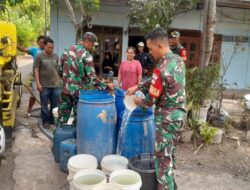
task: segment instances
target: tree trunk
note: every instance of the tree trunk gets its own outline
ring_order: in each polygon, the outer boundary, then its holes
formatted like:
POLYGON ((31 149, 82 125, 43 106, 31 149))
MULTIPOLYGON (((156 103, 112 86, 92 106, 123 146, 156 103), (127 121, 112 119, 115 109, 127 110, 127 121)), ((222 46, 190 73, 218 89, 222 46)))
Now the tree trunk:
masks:
POLYGON ((76 32, 76 42, 78 42, 83 38, 84 32, 86 32, 87 25, 83 22, 84 23, 80 23, 77 25, 76 32))
POLYGON ((80 41, 82 35, 82 31, 80 26, 78 26, 76 30, 76 43, 80 41))
POLYGON ((212 51, 214 39, 214 32, 216 20, 216 0, 205 0, 204 15, 203 29, 202 40, 202 44, 201 59, 200 66, 203 67, 208 66, 210 58, 212 51))

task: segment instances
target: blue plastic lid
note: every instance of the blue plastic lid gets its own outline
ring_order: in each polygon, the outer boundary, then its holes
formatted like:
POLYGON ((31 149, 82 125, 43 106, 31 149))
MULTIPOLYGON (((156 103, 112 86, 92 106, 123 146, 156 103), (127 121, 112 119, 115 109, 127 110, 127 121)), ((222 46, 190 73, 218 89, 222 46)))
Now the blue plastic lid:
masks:
MULTIPOLYGON (((154 118, 154 114, 152 109, 151 107, 145 110, 139 107, 137 108, 132 112, 130 116, 130 120, 137 121, 137 120, 140 121, 146 119, 144 120, 149 120, 153 118, 154 118)), ((123 118, 124 111, 123 111, 119 114, 119 118, 123 118)))
POLYGON ((92 90, 90 91, 82 91, 84 90, 80 91, 80 95, 79 100, 81 102, 93 102, 91 103, 98 102, 96 103, 101 102, 99 103, 103 102, 103 103, 107 102, 111 102, 115 101, 114 98, 109 92, 105 91, 92 90))

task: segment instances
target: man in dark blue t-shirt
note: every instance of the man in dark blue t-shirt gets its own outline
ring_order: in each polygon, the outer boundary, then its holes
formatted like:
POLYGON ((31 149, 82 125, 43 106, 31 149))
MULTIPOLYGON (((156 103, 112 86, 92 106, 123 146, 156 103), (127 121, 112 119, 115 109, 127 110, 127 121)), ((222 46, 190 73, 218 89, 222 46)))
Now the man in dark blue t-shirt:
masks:
MULTIPOLYGON (((41 35, 41 36, 38 37, 37 40, 38 47, 35 47, 25 48, 18 45, 17 48, 21 51, 27 53, 33 57, 34 60, 38 54, 43 51, 44 47, 44 43, 43 43, 46 37, 41 35)), ((36 100, 34 96, 32 94, 29 100, 28 109, 25 115, 26 118, 30 117, 33 105, 35 104, 36 100)), ((37 90, 36 85, 34 78, 32 80, 32 91, 35 96, 39 98, 39 94, 37 90)))
POLYGON ((138 60, 141 64, 143 70, 143 74, 142 74, 144 79, 150 76, 150 74, 153 69, 153 62, 151 57, 148 53, 144 51, 144 44, 143 42, 139 42, 137 45, 138 51, 139 53, 135 56, 135 60, 138 60))

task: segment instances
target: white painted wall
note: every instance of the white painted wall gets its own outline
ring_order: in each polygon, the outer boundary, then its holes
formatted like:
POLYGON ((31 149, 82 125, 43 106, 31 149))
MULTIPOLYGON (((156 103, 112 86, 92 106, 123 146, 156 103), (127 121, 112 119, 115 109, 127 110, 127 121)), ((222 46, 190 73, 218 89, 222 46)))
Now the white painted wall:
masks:
MULTIPOLYGON (((66 47, 67 48, 75 43, 75 32, 73 24, 71 22, 68 11, 63 2, 59 0, 58 9, 56 5, 52 5, 51 12, 51 36, 55 41, 55 52, 60 56, 66 47)), ((99 12, 94 16, 93 23, 95 25, 113 26, 122 27, 123 29, 122 53, 122 60, 126 59, 126 50, 128 46, 128 33, 124 32, 128 30, 128 21, 127 14, 126 10, 116 6, 112 7, 103 6, 99 12)), ((80 18, 80 12, 78 11, 76 15, 77 18, 80 18)))
POLYGON ((178 14, 174 19, 172 22, 171 27, 172 28, 188 29, 193 30, 201 30, 202 28, 202 23, 201 19, 202 15, 202 10, 194 10, 186 13, 178 14))
MULTIPOLYGON (((227 81, 232 85, 235 81, 238 85, 237 87, 233 86, 231 87, 240 89, 245 88, 250 88, 250 27, 250 10, 229 8, 223 8, 219 7, 221 8, 217 8, 217 20, 216 24, 215 33, 220 34, 224 36, 243 36, 249 38, 249 42, 240 45, 244 48, 234 60, 229 68, 225 77, 227 81)), ((188 12, 177 15, 174 19, 171 25, 172 28, 188 29, 193 30, 198 30, 202 31, 203 23, 203 10, 194 10, 188 12)), ((234 47, 234 42, 223 42, 221 51, 222 55, 222 60, 227 61, 231 55, 234 47)))
MULTIPOLYGON (((215 32, 218 34, 233 36, 244 36, 250 38, 250 10, 227 8, 217 8, 217 20, 215 32)), ((55 50, 60 56, 64 49, 75 43, 75 32, 68 15, 68 11, 65 6, 63 1, 58 1, 58 9, 54 4, 51 9, 51 36, 55 41, 55 50)), ((94 17, 93 24, 109 26, 117 26, 123 28, 122 56, 122 60, 126 59, 126 51, 128 44, 128 34, 125 32, 128 27, 127 8, 119 6, 102 6, 100 11, 94 17)), ((237 88, 246 88, 250 86, 250 62, 249 58, 250 52, 250 42, 243 44, 245 49, 234 61, 230 67, 226 76, 227 82, 237 82, 238 86, 237 88)), ((202 30, 203 20, 203 10, 195 10, 183 13, 176 16, 173 21, 171 27, 175 28, 197 30, 202 30)), ((234 44, 233 42, 222 42, 222 59, 226 60, 233 48, 234 44)), ((79 11, 76 16, 79 18, 79 11)))
MULTIPOLYGON (((223 8, 219 7, 221 8, 217 8, 217 19, 216 24, 215 33, 219 34, 228 35, 234 35, 241 36, 239 35, 245 36, 249 35, 250 15, 250 10, 240 9, 227 8, 223 8), (230 17, 232 18, 228 18, 228 16, 230 17), (249 19, 248 21, 246 20, 249 19)), ((193 30, 200 30, 201 32, 203 25, 203 10, 193 10, 185 13, 180 14, 175 17, 171 25, 172 28, 188 29, 193 30)))
MULTIPOLYGON (((250 48, 248 43, 242 43, 237 46, 237 47, 239 54, 237 55, 233 58, 229 68, 228 69, 225 77, 228 83, 230 84, 237 83, 237 88, 243 89, 244 88, 250 87, 250 71, 249 52, 250 48)), ((231 59, 231 58, 235 44, 232 42, 223 42, 222 45, 222 54, 223 59, 222 63, 225 65, 228 64, 231 59)))

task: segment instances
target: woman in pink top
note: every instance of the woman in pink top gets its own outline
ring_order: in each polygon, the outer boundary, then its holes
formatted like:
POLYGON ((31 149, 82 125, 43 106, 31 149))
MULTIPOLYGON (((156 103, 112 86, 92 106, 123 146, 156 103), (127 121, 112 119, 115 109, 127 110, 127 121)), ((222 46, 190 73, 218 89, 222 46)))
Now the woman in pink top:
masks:
POLYGON ((141 82, 142 78, 142 68, 140 62, 136 60, 134 60, 135 53, 136 51, 134 47, 128 47, 127 52, 127 60, 122 62, 119 69, 118 78, 118 87, 123 88, 121 89, 126 90, 129 88, 139 84, 141 82))

